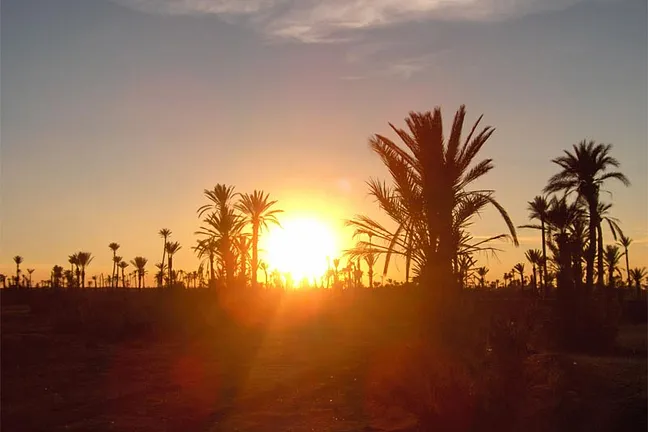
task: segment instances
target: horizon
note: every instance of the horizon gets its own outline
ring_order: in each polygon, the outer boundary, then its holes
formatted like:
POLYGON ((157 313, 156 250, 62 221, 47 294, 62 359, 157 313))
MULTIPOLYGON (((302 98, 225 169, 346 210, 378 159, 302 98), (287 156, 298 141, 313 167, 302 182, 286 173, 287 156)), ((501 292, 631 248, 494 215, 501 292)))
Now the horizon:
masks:
MULTIPOLYGON (((126 262, 139 255, 149 259, 149 276, 162 251, 157 230, 168 227, 182 246, 174 268, 195 271, 199 261, 192 250, 200 223, 195 211, 206 202, 202 192, 220 182, 236 187, 237 192, 265 191, 283 212, 278 220, 314 220, 330 229, 338 252, 352 245, 351 232, 342 222, 360 213, 383 219, 364 182, 372 178, 388 179, 388 172, 367 145, 367 138, 377 133, 396 139, 388 123, 401 128, 408 113, 442 107, 446 138, 456 109, 465 103, 470 126, 483 113, 482 124, 497 128, 479 156, 494 158, 495 169, 478 184, 492 190, 517 226, 529 223, 526 203, 541 193, 549 177, 559 170, 550 161, 584 139, 613 144, 612 154, 632 183, 627 189, 619 183, 607 183, 611 195, 602 194, 602 201, 613 203, 612 215, 620 219, 624 233, 633 239, 630 255, 631 267, 648 266, 648 129, 647 5, 642 1, 580 0, 545 3, 526 1, 507 8, 496 2, 484 2, 478 11, 460 2, 445 7, 431 2, 357 2, 345 9, 341 1, 314 3, 201 1, 163 2, 63 0, 1 3, 2 91, 2 210, 0 272, 12 276, 14 254, 24 257, 23 269, 35 268, 34 283, 47 278, 55 263, 67 268, 67 255, 83 250, 95 255, 86 279, 112 268, 109 242, 118 242, 126 262)), ((519 248, 500 241, 498 257, 478 256, 478 264, 491 268, 487 280, 498 279, 524 258, 525 250, 540 247, 540 234, 518 228, 519 248)), ((489 209, 470 230, 477 239, 506 232, 506 225, 489 209)), ((401 279, 401 262, 389 275, 401 279)), ((612 234, 604 227, 605 244, 613 243, 612 234)))

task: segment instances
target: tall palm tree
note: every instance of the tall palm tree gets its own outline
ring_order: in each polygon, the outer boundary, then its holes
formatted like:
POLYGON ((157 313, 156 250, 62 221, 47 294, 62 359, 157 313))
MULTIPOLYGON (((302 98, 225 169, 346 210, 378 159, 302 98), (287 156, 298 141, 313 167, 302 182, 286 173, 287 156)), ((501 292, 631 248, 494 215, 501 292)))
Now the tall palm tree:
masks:
POLYGON ((174 254, 178 252, 181 248, 181 245, 177 242, 168 242, 166 245, 166 253, 168 257, 168 265, 169 283, 169 287, 173 287, 174 283, 173 262, 173 258, 174 254))
POLYGON ((155 276, 157 283, 158 288, 162 287, 164 283, 164 274, 166 266, 164 263, 156 263, 155 266, 158 270, 155 275, 155 276))
POLYGON ((142 283, 145 273, 145 268, 148 261, 145 257, 137 256, 132 260, 131 259, 131 264, 136 270, 138 282, 138 289, 142 289, 142 283))
MULTIPOLYGON (((561 171, 551 177, 544 191, 550 193, 562 191, 569 193, 576 192, 586 202, 589 215, 589 244, 586 256, 586 288, 591 290, 594 280, 594 266, 597 244, 597 229, 599 222, 598 208, 599 202, 599 193, 606 180, 613 179, 621 181, 626 187, 631 183, 623 173, 616 171, 607 171, 611 168, 616 168, 620 166, 619 161, 610 155, 612 145, 597 144, 593 141, 585 141, 573 146, 573 153, 566 150, 564 155, 551 160, 560 167, 561 171)), ((598 284, 602 288, 602 276, 599 276, 598 284)))
MULTIPOLYGON (((549 231, 553 233, 553 236, 549 238, 548 245, 554 253, 554 260, 557 268, 558 286, 567 292, 575 292, 578 285, 575 283, 574 260, 574 256, 579 254, 574 252, 574 243, 573 239, 574 227, 583 216, 583 211, 577 202, 568 203, 566 198, 558 199, 554 197, 551 199, 549 207, 546 214, 546 223, 549 231)), ((547 277, 546 284, 548 287, 549 281, 547 277)), ((567 296, 566 298, 572 299, 572 297, 567 296)))
POLYGON ((485 287, 485 277, 489 270, 487 267, 482 266, 482 267, 477 268, 476 272, 479 277, 480 283, 481 288, 484 289, 485 287))
POLYGON ((119 285, 119 266, 122 261, 122 257, 120 256, 115 256, 117 255, 113 256, 113 261, 115 269, 116 269, 112 279, 113 288, 117 288, 119 285))
POLYGON ((268 288, 268 265, 265 261, 261 260, 260 260, 258 264, 260 269, 262 270, 264 274, 265 284, 265 288, 268 288))
POLYGON ((208 261, 209 265, 209 277, 210 279, 209 286, 212 287, 214 286, 215 276, 215 270, 214 263, 218 249, 218 242, 212 237, 207 237, 202 239, 198 239, 196 246, 191 247, 197 254, 198 258, 202 259, 206 257, 208 261))
POLYGON ((32 286, 32 275, 35 270, 36 269, 30 268, 28 268, 27 271, 29 275, 28 282, 28 287, 31 288, 32 286))
POLYGON ((259 236, 263 230, 268 229, 268 224, 280 225, 276 215, 284 211, 271 208, 278 202, 275 200, 269 201, 269 194, 256 190, 251 194, 242 194, 235 208, 245 215, 246 222, 252 225, 252 286, 256 288, 257 282, 258 260, 258 250, 259 236))
POLYGON ((444 138, 441 111, 438 107, 433 112, 419 113, 412 112, 406 120, 409 132, 390 125, 405 146, 400 146, 383 135, 375 135, 370 141, 370 147, 379 156, 391 175, 393 187, 374 179, 368 182, 370 191, 380 207, 396 225, 396 230, 389 230, 376 221, 365 216, 357 216, 346 224, 355 228, 357 232, 371 233, 380 244, 374 244, 373 248, 385 255, 386 268, 389 264, 390 256, 396 254, 411 259, 416 274, 425 282, 424 286, 434 286, 444 293, 459 287, 456 262, 460 249, 473 246, 460 244, 461 234, 472 222, 474 216, 487 205, 494 206, 506 223, 510 236, 517 246, 515 228, 503 207, 496 201, 492 190, 468 190, 471 184, 492 170, 494 166, 491 159, 474 161, 480 150, 494 131, 493 127, 485 127, 477 132, 481 117, 476 122, 465 139, 461 137, 465 115, 465 107, 461 106, 457 111, 449 137, 444 138))
MULTIPOLYGON (((531 263, 532 267, 533 279, 533 286, 534 290, 538 291, 537 274, 536 270, 542 263, 543 259, 543 255, 541 251, 537 249, 530 249, 525 252, 525 256, 527 260, 531 263)), ((542 275, 542 270, 541 273, 542 275)))
POLYGON ((615 241, 617 241, 617 236, 623 233, 619 225, 620 222, 617 218, 610 216, 610 211, 612 207, 612 204, 599 202, 597 208, 597 278, 598 278, 597 282, 598 286, 603 286, 604 268, 604 253, 605 255, 603 236, 602 223, 606 221, 615 241))
POLYGON ((547 274, 547 263, 546 246, 547 242, 546 237, 547 232, 546 227, 546 222, 547 212, 549 208, 549 202, 545 196, 536 196, 533 200, 528 203, 529 218, 532 220, 537 220, 540 222, 540 226, 534 225, 525 225, 521 228, 531 228, 540 229, 542 240, 542 279, 546 284, 547 274))
POLYGON ((22 256, 18 255, 17 255, 13 257, 13 260, 16 265, 16 288, 20 287, 19 286, 20 277, 21 269, 20 271, 20 266, 23 262, 24 261, 22 256))
POLYGON ((77 252, 77 258, 78 264, 80 268, 80 274, 81 278, 80 287, 85 289, 85 271, 87 266, 91 263, 94 258, 90 252, 77 252))
POLYGON ((514 266, 514 270, 518 272, 520 276, 521 282, 521 288, 525 287, 524 286, 524 273, 525 267, 524 263, 518 263, 514 266))
POLYGON ((108 245, 108 247, 112 250, 113 254, 113 266, 111 278, 113 282, 113 288, 116 288, 118 284, 116 280, 118 279, 115 277, 117 273, 117 264, 120 262, 115 260, 117 250, 121 247, 118 243, 113 242, 108 245))
POLYGON ((636 290, 637 299, 641 299, 641 284, 648 274, 648 273, 645 267, 643 268, 635 268, 630 271, 630 275, 635 284, 636 290))
POLYGON ((126 288, 125 267, 126 269, 129 265, 127 262, 123 261, 119 260, 121 261, 118 264, 118 266, 121 270, 122 288, 126 288))
POLYGON ((77 288, 80 287, 80 273, 78 252, 68 256, 68 261, 71 265, 71 272, 72 270, 74 277, 75 275, 74 283, 77 288))
MULTIPOLYGON (((162 263, 166 263, 165 258, 166 260, 166 246, 168 242, 168 240, 172 234, 172 230, 165 228, 163 228, 158 231, 158 235, 163 238, 163 250, 162 263)), ((162 273, 162 280, 164 280, 164 268, 161 269, 162 273)))
POLYGON ((615 280, 614 272, 618 270, 618 265, 621 259, 622 255, 618 246, 614 245, 607 245, 604 252, 604 258, 605 262, 608 272, 608 288, 614 288, 615 280))
POLYGON ((236 252, 236 256, 238 260, 238 266, 239 276, 245 281, 247 277, 247 262, 248 262, 251 243, 250 239, 248 235, 243 233, 241 233, 233 237, 233 245, 236 252))
POLYGON ((628 237, 621 233, 619 237, 619 241, 618 242, 619 246, 623 247, 624 251, 623 255, 625 256, 627 276, 627 281, 629 287, 631 285, 632 281, 630 274, 629 259, 629 248, 632 243, 632 239, 628 237))

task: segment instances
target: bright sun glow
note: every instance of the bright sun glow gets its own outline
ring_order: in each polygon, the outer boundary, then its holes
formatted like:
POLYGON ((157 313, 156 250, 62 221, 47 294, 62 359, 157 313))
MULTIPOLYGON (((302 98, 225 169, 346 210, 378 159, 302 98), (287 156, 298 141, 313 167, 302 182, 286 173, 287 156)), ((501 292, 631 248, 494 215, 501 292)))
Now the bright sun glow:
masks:
POLYGON ((263 256, 271 270, 277 269, 282 273, 290 273, 294 281, 298 282, 305 278, 310 280, 323 276, 328 268, 327 258, 334 259, 339 252, 336 247, 336 238, 332 229, 324 223, 315 219, 299 219, 282 221, 282 228, 274 227, 264 237, 261 243, 261 247, 264 251, 263 256))

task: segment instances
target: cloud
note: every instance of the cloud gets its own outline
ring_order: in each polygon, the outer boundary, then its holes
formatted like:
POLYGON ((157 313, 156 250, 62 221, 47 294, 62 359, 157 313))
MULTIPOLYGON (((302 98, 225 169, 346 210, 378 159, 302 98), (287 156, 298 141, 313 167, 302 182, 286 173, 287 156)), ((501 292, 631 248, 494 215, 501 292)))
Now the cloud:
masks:
POLYGON ((118 3, 144 12, 174 15, 203 14, 215 14, 230 19, 234 17, 252 26, 267 37, 310 43, 349 41, 364 30, 391 26, 397 24, 435 20, 452 21, 498 21, 546 11, 565 9, 583 0, 380 0, 112 0, 118 3))

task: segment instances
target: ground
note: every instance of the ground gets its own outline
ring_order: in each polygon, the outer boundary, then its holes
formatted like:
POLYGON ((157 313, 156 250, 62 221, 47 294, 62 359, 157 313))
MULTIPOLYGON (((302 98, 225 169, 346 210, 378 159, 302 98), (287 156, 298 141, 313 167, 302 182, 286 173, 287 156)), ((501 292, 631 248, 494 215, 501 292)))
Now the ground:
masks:
MULTIPOLYGON (((190 338, 159 340, 95 341, 72 334, 54 332, 50 324, 39 319, 28 306, 13 305, 2 307, 2 425, 4 430, 37 431, 161 431, 416 431, 414 416, 401 409, 376 403, 374 378, 390 371, 399 348, 407 344, 402 325, 388 322, 316 317, 287 323, 279 311, 275 320, 262 328, 246 325, 236 329, 224 328, 190 338)), ((547 360, 560 365, 560 394, 555 394, 550 416, 563 416, 570 430, 646 430, 646 325, 625 325, 620 331, 618 352, 599 357, 573 354, 539 353, 531 360, 543 365, 547 360)))

